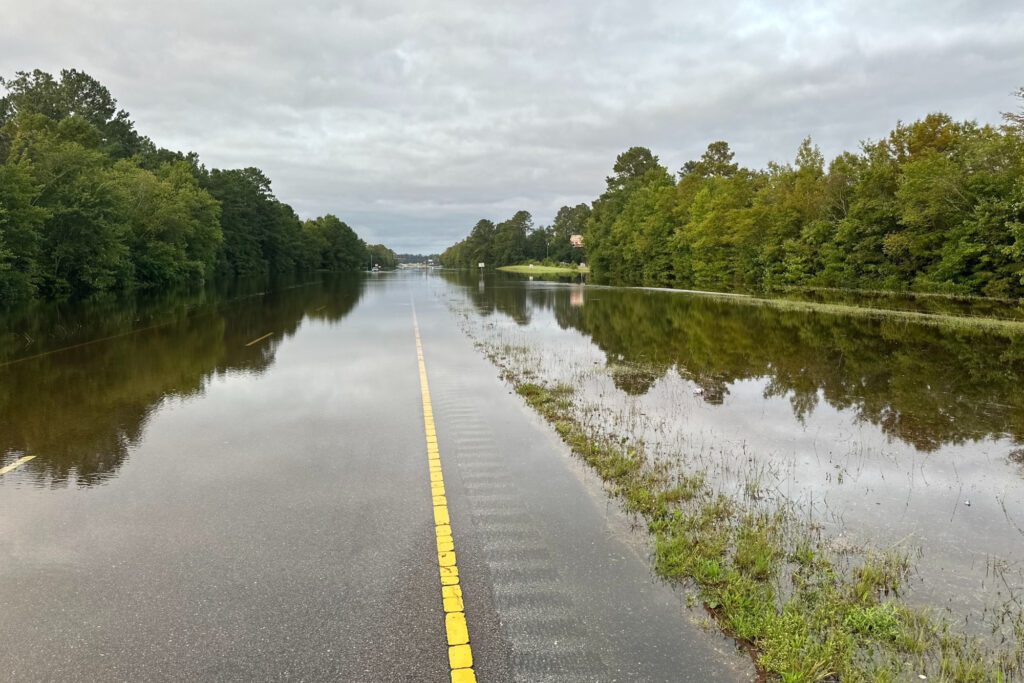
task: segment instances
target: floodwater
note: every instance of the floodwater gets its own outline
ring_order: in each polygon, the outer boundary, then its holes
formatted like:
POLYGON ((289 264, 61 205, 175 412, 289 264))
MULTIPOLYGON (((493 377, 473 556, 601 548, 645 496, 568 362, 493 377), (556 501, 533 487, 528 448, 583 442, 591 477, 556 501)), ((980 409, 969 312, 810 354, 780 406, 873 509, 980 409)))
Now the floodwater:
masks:
MULTIPOLYGON (((1006 611, 1020 610, 1024 591, 1024 333, 1024 329, 928 324, 902 316, 844 315, 833 310, 803 310, 736 297, 539 282, 509 276, 444 273, 462 292, 448 295, 450 307, 463 316, 463 328, 507 365, 528 377, 574 385, 580 418, 600 432, 642 441, 648 453, 673 459, 684 472, 705 471, 717 485, 740 497, 753 491, 783 501, 823 528, 837 550, 879 550, 895 546, 910 552, 914 565, 907 596, 912 602, 941 608, 973 632, 998 631, 1006 611)), ((874 296, 868 304, 877 308, 883 299, 896 309, 921 310, 920 301, 874 296)), ((1018 318, 1017 306, 986 306, 984 314, 1005 319, 1018 318)))
POLYGON ((228 289, 124 299, 115 297, 80 302, 40 303, 0 316, 0 466, 29 455, 35 458, 19 468, 17 481, 51 488, 98 485, 119 473, 133 445, 139 443, 151 414, 166 402, 200 395, 211 378, 241 374, 260 375, 273 364, 277 345, 294 334, 305 319, 335 324, 351 311, 362 295, 362 279, 335 277, 290 284, 247 283, 228 289), (269 330, 275 331, 261 343, 248 345, 269 330))
POLYGON ((489 362, 476 354, 445 303, 462 289, 427 271, 411 271, 213 291, 32 306, 0 316, 0 471, 0 679, 69 681, 172 680, 449 680, 446 616, 439 590, 434 464, 427 457, 424 405, 432 406, 443 471, 474 665, 481 680, 752 680, 751 662, 691 622, 680 594, 652 577, 645 557, 632 546, 627 523, 609 510, 598 485, 581 473, 552 432, 498 381, 489 362), (424 402, 415 341, 420 336, 432 402, 424 402))
MULTIPOLYGON (((791 503, 833 539, 836 549, 907 547, 915 558, 908 599, 943 608, 973 631, 985 631, 1024 598, 1024 328, 929 324, 901 317, 875 317, 762 305, 743 298, 530 281, 512 276, 445 273, 417 275, 416 289, 457 313, 451 322, 540 380, 572 383, 585 418, 599 430, 643 440, 648 453, 675 459, 682 470, 707 472, 711 480, 739 497, 750 492, 791 503)), ((3 314, 0 326, 0 467, 34 456, 0 481, 6 494, 18 489, 81 490, 104 486, 131 468, 131 459, 157 416, 202 396, 217 381, 262 377, 274 366, 279 349, 303 329, 335 326, 357 309, 371 279, 319 278, 270 291, 263 288, 32 306, 3 314)), ((1005 315, 989 307, 984 314, 1009 319, 1018 317, 1011 305, 1005 315)))

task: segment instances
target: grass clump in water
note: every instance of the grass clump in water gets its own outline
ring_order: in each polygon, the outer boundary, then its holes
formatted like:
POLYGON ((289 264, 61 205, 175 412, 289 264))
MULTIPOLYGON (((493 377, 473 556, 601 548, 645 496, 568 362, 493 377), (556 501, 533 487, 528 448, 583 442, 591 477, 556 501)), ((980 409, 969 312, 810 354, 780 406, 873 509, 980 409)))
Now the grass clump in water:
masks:
POLYGON ((1017 642, 1014 650, 987 650, 975 639, 953 632, 946 621, 900 603, 900 591, 910 567, 909 554, 899 549, 866 553, 858 564, 849 566, 806 525, 798 524, 786 509, 770 511, 752 495, 740 502, 712 490, 701 473, 691 476, 672 475, 665 464, 650 461, 640 446, 606 436, 593 437, 574 415, 571 385, 517 381, 515 374, 506 374, 520 395, 552 424, 571 449, 593 467, 628 510, 644 518, 654 538, 654 567, 661 576, 694 585, 702 602, 723 630, 748 647, 760 669, 772 679, 788 682, 920 680, 920 676, 942 681, 1019 681, 1024 660, 1024 624, 1016 624, 1017 642))

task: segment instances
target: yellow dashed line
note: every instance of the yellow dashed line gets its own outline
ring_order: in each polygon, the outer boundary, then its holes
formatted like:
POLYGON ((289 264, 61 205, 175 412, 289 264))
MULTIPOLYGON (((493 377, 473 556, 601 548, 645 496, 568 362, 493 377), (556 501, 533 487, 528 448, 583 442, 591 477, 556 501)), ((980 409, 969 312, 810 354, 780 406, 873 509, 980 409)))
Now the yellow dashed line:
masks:
POLYGON ((4 474, 35 458, 37 456, 25 456, 6 466, 0 469, 0 475, 4 474))
POLYGON ((438 564, 448 650, 448 656, 452 683, 476 683, 468 632, 446 497, 422 347, 416 315, 413 308, 413 317, 422 399, 429 474, 433 507, 438 564))
POLYGON ((249 342, 244 346, 248 347, 251 346, 271 336, 274 332, 270 332, 249 342))

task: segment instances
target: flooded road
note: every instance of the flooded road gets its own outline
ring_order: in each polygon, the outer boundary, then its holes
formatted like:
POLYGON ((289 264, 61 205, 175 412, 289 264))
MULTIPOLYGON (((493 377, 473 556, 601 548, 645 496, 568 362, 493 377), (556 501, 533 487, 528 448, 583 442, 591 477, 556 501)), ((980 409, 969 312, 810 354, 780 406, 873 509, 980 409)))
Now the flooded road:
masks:
MULTIPOLYGON (((735 499, 773 499, 823 531, 838 552, 903 548, 913 559, 907 597, 914 603, 943 609, 953 622, 982 635, 1013 630, 1007 612, 1019 612, 1024 598, 1024 331, 1024 326, 974 326, 970 320, 921 320, 919 316, 838 313, 827 305, 817 308, 742 298, 537 282, 509 277, 445 274, 463 293, 447 303, 463 316, 464 329, 512 375, 551 385, 559 383, 575 389, 577 419, 597 432, 622 436, 686 474, 703 473, 735 499)), ((1016 306, 997 312, 988 303, 985 312, 1007 320, 1020 317, 1016 306)), ((910 300, 896 307, 920 311, 910 300)), ((930 309, 954 308, 939 301, 930 309)))
POLYGON ((473 661, 479 680, 750 680, 750 665, 726 640, 693 625, 701 611, 686 611, 683 595, 651 575, 644 549, 589 474, 578 466, 555 436, 498 380, 493 368, 462 334, 446 303, 463 289, 431 274, 416 272, 322 279, 272 291, 208 293, 149 301, 50 305, 7 316, 0 328, 0 469, 0 531, 0 678, 7 680, 450 680, 452 632, 442 591, 447 557, 441 551, 438 500, 425 411, 431 406, 445 490, 473 661), (421 390, 412 311, 417 318, 430 394, 421 390))

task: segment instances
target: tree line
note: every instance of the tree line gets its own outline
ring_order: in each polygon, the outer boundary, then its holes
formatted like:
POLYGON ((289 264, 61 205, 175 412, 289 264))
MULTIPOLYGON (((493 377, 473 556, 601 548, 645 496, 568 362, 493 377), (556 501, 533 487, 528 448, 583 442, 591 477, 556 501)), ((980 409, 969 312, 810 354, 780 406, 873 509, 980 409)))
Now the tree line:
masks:
MULTIPOLYGON (((612 284, 724 290, 752 290, 794 286, 897 290, 1000 297, 1024 297, 1024 108, 1021 113, 1006 113, 1003 126, 981 125, 936 112, 909 124, 900 122, 883 140, 863 142, 857 152, 844 152, 827 164, 820 150, 808 137, 799 147, 793 164, 770 163, 761 171, 740 167, 726 141, 713 141, 699 159, 687 162, 674 176, 647 147, 634 147, 618 156, 603 193, 588 206, 563 207, 558 214, 584 235, 586 257, 595 281, 612 284)), ((469 236, 441 256, 445 266, 475 265, 476 255, 490 253, 495 266, 516 258, 540 258, 540 251, 516 232, 517 251, 499 247, 501 227, 481 220, 469 236)), ((1024 100, 1024 87, 1016 95, 1024 100)))
POLYGON ((37 297, 55 297, 99 291, 200 284, 217 278, 290 273, 312 269, 351 270, 368 267, 374 258, 383 267, 394 266, 394 253, 382 245, 367 246, 346 223, 330 214, 303 222, 289 205, 274 197, 270 180, 259 168, 207 169, 193 152, 185 154, 160 148, 140 133, 107 89, 91 76, 73 69, 61 71, 57 78, 43 71, 18 72, 13 79, 0 79, 6 93, 0 100, 0 304, 37 297))
POLYGON ((582 250, 570 245, 570 235, 582 233, 592 210, 585 203, 573 207, 564 206, 560 209, 551 225, 534 228, 532 216, 528 211, 518 211, 509 219, 496 224, 486 219, 479 220, 466 238, 445 250, 438 258, 442 266, 453 268, 477 267, 480 262, 489 267, 516 264, 529 260, 568 263, 580 263, 583 257, 582 250))

